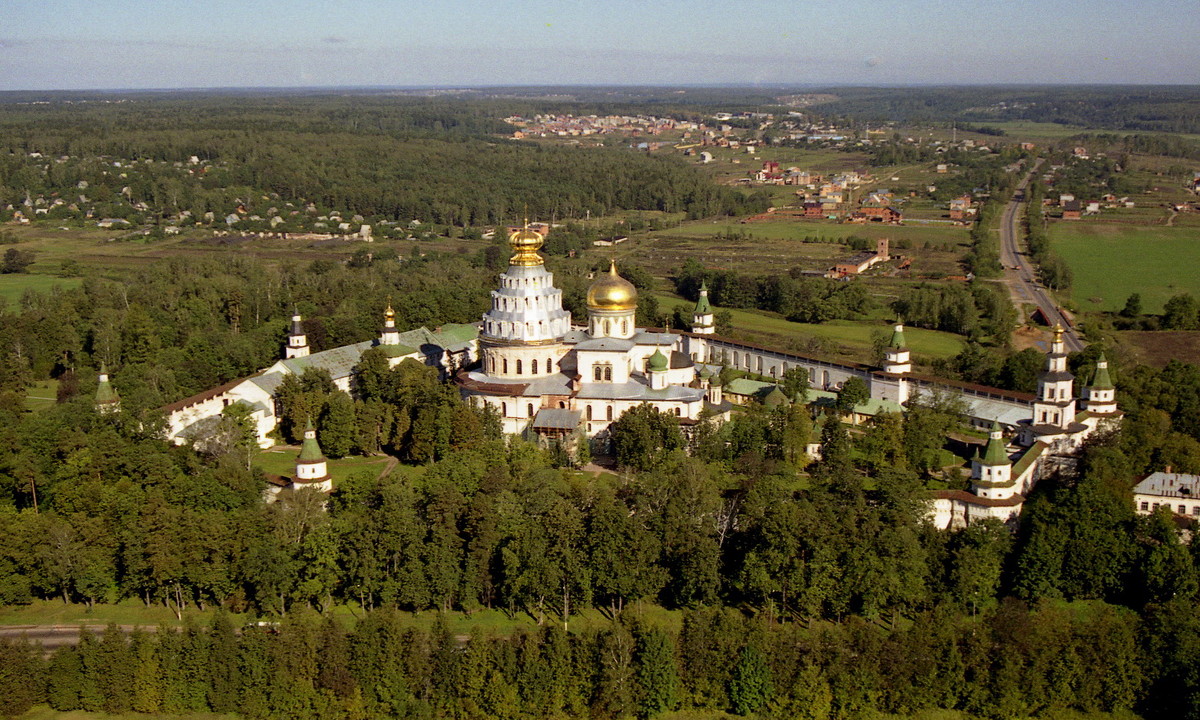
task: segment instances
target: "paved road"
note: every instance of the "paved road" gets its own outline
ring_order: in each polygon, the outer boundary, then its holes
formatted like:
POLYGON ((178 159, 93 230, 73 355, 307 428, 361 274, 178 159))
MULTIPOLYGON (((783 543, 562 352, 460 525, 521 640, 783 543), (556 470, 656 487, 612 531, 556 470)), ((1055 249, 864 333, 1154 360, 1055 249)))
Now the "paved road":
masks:
POLYGON ((1001 262, 1005 269, 1005 280, 1016 303, 1032 303, 1038 306, 1051 324, 1058 323, 1065 327, 1064 338, 1065 349, 1069 352, 1081 351, 1085 345, 1073 326, 1067 322, 1051 295, 1037 280, 1036 268, 1018 248, 1018 239, 1021 235, 1019 209, 1025 198, 1025 190, 1031 178, 1043 161, 1039 158, 1017 187, 1012 199, 1005 208, 1001 220, 1001 262))
MULTIPOLYGON (((47 654, 60 647, 78 645, 80 634, 80 625, 62 624, 64 625, 32 625, 0 626, 0 638, 12 640, 17 640, 24 638, 31 642, 42 645, 43 651, 47 654)), ((105 631, 105 625, 84 625, 92 634, 98 636, 105 631)), ((134 626, 118 626, 124 633, 130 633, 134 630, 134 626)), ((153 628, 144 628, 149 632, 153 632, 153 628)))

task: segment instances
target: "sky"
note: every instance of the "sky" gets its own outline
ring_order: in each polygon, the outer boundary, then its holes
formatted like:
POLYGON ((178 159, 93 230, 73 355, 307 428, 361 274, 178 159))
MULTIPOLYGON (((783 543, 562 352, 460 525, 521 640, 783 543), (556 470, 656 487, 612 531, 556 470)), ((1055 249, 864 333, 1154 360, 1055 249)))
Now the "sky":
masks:
POLYGON ((473 0, 469 2, 392 0, 0 0, 0 90, 375 86, 464 87, 571 84, 653 85, 668 84, 905 84, 1076 83, 1200 84, 1200 7, 1195 0, 742 0, 735 2, 664 0, 473 0))

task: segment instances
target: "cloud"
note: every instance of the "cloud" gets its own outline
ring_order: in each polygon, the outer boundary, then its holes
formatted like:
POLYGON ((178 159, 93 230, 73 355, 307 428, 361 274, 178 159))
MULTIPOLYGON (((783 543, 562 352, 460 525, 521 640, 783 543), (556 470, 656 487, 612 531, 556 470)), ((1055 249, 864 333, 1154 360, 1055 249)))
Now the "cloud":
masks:
POLYGON ((347 38, 340 36, 326 36, 322 38, 322 42, 329 44, 345 44, 349 42, 347 38))

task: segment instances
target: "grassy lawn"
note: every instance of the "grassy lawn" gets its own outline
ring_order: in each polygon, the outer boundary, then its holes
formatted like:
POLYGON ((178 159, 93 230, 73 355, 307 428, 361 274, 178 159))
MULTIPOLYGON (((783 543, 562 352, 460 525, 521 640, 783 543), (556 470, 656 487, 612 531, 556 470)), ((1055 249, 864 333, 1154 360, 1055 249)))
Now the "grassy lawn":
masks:
POLYGON ((31 411, 39 411, 52 407, 56 402, 58 381, 52 379, 34 382, 29 388, 26 395, 25 408, 31 411))
POLYGON ((42 292, 47 291, 56 286, 64 288, 75 288, 82 282, 80 278, 60 278, 55 276, 42 274, 2 274, 0 278, 0 305, 5 304, 15 306, 26 291, 31 290, 42 292))
MULTIPOLYGON (((261 451, 255 458, 253 464, 267 473, 284 476, 294 475, 296 458, 300 449, 294 446, 281 446, 261 451)), ((328 464, 329 472, 335 484, 355 473, 366 470, 376 474, 382 473, 388 463, 388 457, 379 456, 377 457, 349 457, 336 460, 330 460, 328 464)), ((420 468, 405 468, 409 470, 420 470, 420 468)))
MULTIPOLYGON (((791 322, 775 314, 756 311, 730 309, 734 330, 796 338, 817 338, 835 343, 861 353, 871 350, 874 335, 879 332, 890 333, 890 325, 875 321, 854 321, 844 320, 818 324, 791 322)), ((948 357, 958 354, 964 346, 964 338, 950 333, 913 328, 905 328, 905 337, 913 354, 930 357, 948 357)), ((676 296, 659 294, 660 306, 665 311, 669 311, 680 305, 690 311, 694 304, 676 296)))
POLYGON ((1200 276, 1193 270, 1200 262, 1200 246, 1195 228, 1057 222, 1050 226, 1053 249, 1068 262, 1074 273, 1072 296, 1081 310, 1120 311, 1130 293, 1140 292, 1144 312, 1161 313, 1164 302, 1173 295, 1186 291, 1200 297, 1200 276))
MULTIPOLYGON (((8 626, 15 625, 106 625, 110 623, 141 626, 152 629, 161 624, 175 625, 179 623, 172 611, 163 605, 146 606, 140 600, 130 599, 116 603, 95 605, 90 611, 85 605, 64 603, 60 600, 35 600, 27 605, 13 605, 0 607, 0 625, 8 626)), ((212 609, 201 611, 193 607, 185 610, 184 615, 206 624, 214 613, 212 609)), ((234 615, 234 623, 249 622, 249 616, 234 615)))
MULTIPOLYGON (((0 626, 28 625, 103 626, 112 623, 124 626, 139 626, 152 631, 160 625, 175 626, 182 624, 169 609, 161 605, 146 606, 139 600, 125 600, 112 604, 98 604, 89 612, 85 605, 67 604, 57 600, 37 600, 28 605, 0 607, 0 626)), ((538 619, 534 613, 520 612, 511 615, 499 609, 481 609, 469 614, 456 611, 443 616, 452 633, 465 635, 477 630, 494 634, 509 634, 538 627, 538 619)), ((676 632, 681 629, 682 612, 643 602, 626 605, 625 611, 648 623, 676 632)), ((606 612, 590 608, 571 616, 568 627, 572 630, 584 630, 604 627, 611 621, 606 612)), ((414 613, 399 613, 405 626, 426 630, 431 629, 439 613, 431 610, 414 613)), ((331 612, 347 627, 353 627, 365 612, 357 605, 337 605, 331 612)), ((210 608, 202 612, 193 607, 185 610, 184 615, 202 626, 211 622, 215 610, 210 608)), ((256 621, 257 617, 250 614, 231 614, 235 627, 256 621)), ((561 622, 550 609, 542 622, 561 622)))

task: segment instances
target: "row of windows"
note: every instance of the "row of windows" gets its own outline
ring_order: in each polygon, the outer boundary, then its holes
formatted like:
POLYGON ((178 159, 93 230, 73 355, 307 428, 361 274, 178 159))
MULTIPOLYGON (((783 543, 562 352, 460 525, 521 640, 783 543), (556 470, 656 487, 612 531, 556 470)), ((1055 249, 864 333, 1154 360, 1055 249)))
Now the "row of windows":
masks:
MULTIPOLYGON (((494 336, 503 335, 510 336, 517 333, 522 326, 520 323, 500 322, 489 322, 488 327, 490 334, 494 336)), ((546 334, 546 324, 544 320, 539 320, 536 326, 537 334, 540 336, 546 334)), ((525 335, 534 335, 534 325, 531 323, 524 323, 525 335)))
POLYGON ((611 382, 613 378, 612 366, 611 363, 598 363, 593 366, 594 381, 598 382, 605 381, 611 382))
MULTIPOLYGON (((603 322, 603 335, 611 335, 613 331, 613 321, 606 318, 603 322)), ((620 324, 620 333, 624 335, 628 334, 628 320, 622 320, 620 324)), ((599 331, 601 326, 600 322, 597 318, 592 332, 595 333, 599 331)))
MULTIPOLYGON (((1147 512, 1155 510, 1160 507, 1160 503, 1151 503, 1143 500, 1140 504, 1141 511, 1147 512)), ((1179 503, 1176 507, 1176 512, 1181 515, 1187 515, 1187 506, 1179 503)), ((1200 517, 1200 505, 1194 505, 1191 514, 1196 517, 1200 517)), ((1161 505, 1163 505, 1169 509, 1172 507, 1168 502, 1161 505)))
MULTIPOLYGON (((488 372, 493 374, 500 372, 505 375, 509 374, 510 365, 508 358, 502 358, 498 364, 496 357, 489 357, 488 372)), ((535 375, 539 374, 539 362, 537 358, 530 361, 530 374, 535 375)), ((515 375, 523 375, 523 361, 520 359, 515 359, 515 375)), ((543 367, 549 372, 553 372, 555 366, 552 358, 547 358, 543 367)))
POLYGON ((1049 422, 1053 424, 1058 424, 1060 415, 1056 412, 1051 415, 1049 415, 1047 411, 1043 410, 1040 414, 1040 422, 1044 424, 1045 423, 1049 422))
POLYGON ((1049 400, 1064 399, 1070 399, 1069 391, 1065 389, 1056 389, 1052 387, 1048 387, 1044 398, 1049 400))
MULTIPOLYGON (((519 305, 520 298, 513 298, 497 295, 496 300, 497 309, 507 311, 513 311, 521 309, 519 305)), ((524 309, 542 309, 546 299, 544 295, 534 297, 524 297, 524 309)))

